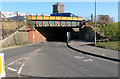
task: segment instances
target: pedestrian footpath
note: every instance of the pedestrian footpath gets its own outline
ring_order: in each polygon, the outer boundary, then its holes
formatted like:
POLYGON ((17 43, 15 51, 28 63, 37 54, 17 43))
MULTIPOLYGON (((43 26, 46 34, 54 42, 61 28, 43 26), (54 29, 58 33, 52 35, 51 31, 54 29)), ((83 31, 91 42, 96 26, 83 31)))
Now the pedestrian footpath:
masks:
POLYGON ((94 42, 88 42, 77 40, 72 40, 74 41, 70 41, 68 44, 71 48, 75 49, 86 52, 90 54, 99 56, 112 59, 119 60, 118 53, 118 51, 107 49, 102 48, 88 45, 86 45, 94 42))

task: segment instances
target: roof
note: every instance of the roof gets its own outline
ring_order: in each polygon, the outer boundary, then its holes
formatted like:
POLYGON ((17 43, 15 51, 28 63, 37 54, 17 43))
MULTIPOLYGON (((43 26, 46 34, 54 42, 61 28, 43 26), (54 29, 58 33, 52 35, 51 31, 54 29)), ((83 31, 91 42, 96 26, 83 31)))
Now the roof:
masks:
POLYGON ((64 7, 64 4, 58 2, 55 4, 53 4, 53 6, 56 5, 63 5, 64 7))
MULTIPOLYGON (((6 12, 8 11, 4 12, 6 11, 1 11, 1 18, 16 18, 17 16, 16 12, 6 12)), ((22 13, 18 12, 18 16, 21 17, 32 15, 36 15, 36 14, 28 13, 22 13)), ((43 15, 41 14, 37 14, 37 15, 41 16, 39 15, 43 15)), ((49 14, 44 14, 47 15, 49 14)))

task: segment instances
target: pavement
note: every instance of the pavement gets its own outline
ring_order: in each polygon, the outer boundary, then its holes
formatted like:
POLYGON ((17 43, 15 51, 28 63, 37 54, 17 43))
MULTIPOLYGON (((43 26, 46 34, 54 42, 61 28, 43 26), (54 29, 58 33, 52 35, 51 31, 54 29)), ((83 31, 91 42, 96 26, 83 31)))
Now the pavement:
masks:
MULTIPOLYGON (((43 42, 45 43, 40 43, 32 45, 22 46, 20 47, 3 50, 3 52, 5 55, 5 61, 6 75, 7 73, 6 77, 21 77, 19 78, 26 77, 36 78, 43 77, 54 77, 53 79, 55 79, 55 77, 92 77, 118 77, 118 62, 115 62, 103 59, 100 59, 96 57, 83 54, 81 52, 75 51, 71 49, 66 46, 66 42, 43 42)), ((112 78, 107 78, 110 79, 112 78)))
POLYGON ((102 48, 88 45, 86 44, 91 44, 92 43, 93 45, 93 42, 89 42, 78 40, 73 40, 68 43, 68 44, 70 47, 79 51, 83 51, 84 53, 89 54, 100 57, 113 60, 118 61, 120 61, 119 57, 118 56, 118 51, 107 49, 102 48))

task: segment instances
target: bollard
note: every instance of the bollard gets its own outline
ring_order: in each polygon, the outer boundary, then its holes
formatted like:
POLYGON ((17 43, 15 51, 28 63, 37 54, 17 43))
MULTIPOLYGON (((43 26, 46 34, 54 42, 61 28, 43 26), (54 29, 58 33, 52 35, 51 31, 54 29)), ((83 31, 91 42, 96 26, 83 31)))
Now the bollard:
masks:
POLYGON ((0 53, 0 79, 4 77, 5 77, 6 73, 5 72, 5 68, 4 57, 4 53, 0 53))

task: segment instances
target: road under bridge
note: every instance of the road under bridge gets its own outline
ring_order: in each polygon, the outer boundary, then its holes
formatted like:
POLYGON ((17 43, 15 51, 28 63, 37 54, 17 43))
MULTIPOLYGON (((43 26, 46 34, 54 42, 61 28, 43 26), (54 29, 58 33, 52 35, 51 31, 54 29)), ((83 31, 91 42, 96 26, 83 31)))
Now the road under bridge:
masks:
POLYGON ((52 40, 55 41, 66 41, 67 39, 67 32, 71 32, 71 38, 73 38, 75 36, 74 31, 72 28, 81 28, 82 24, 82 17, 70 17, 54 16, 27 16, 27 20, 29 24, 30 21, 31 25, 34 25, 31 27, 35 27, 35 29, 41 33, 46 39, 48 41, 52 40))

